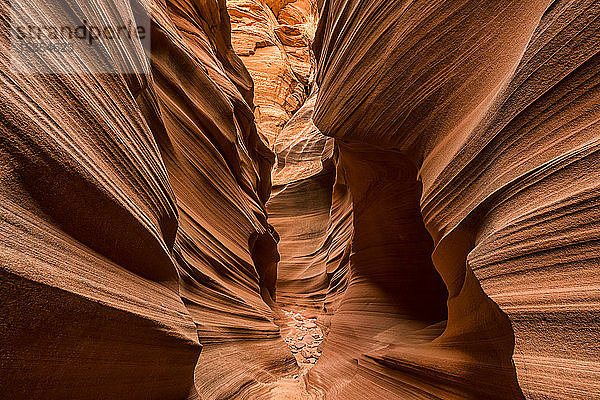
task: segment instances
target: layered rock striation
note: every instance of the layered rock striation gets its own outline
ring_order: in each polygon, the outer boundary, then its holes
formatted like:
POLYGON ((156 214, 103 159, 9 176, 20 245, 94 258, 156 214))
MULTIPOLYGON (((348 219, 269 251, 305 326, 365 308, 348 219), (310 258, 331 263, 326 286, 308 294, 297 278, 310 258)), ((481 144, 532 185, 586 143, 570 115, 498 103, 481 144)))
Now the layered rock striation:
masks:
MULTIPOLYGON (((74 1, 43 13, 47 26, 94 12, 107 19, 116 11, 125 19, 135 17, 140 6, 150 12, 152 45, 147 57, 139 44, 132 52, 115 52, 148 63, 149 74, 23 74, 11 70, 9 43, 1 42, 1 177, 2 337, 1 384, 3 395, 12 398, 253 398, 270 383, 297 371, 297 365, 280 335, 272 308, 276 280, 277 236, 266 220, 265 203, 269 195, 274 157, 258 133, 253 117, 252 79, 231 47, 229 16, 224 2, 111 2, 112 10, 93 0, 80 7, 74 1)), ((48 63, 79 63, 78 59, 49 54, 48 63)), ((112 53, 107 53, 110 63, 123 62, 112 53)))
POLYGON ((594 398, 598 391, 597 306, 600 286, 595 273, 597 254, 597 217, 598 115, 598 4, 589 1, 527 2, 430 2, 340 1, 324 1, 317 41, 319 94, 313 119, 319 130, 336 139, 354 206, 354 232, 350 262, 350 283, 332 323, 320 362, 309 373, 311 386, 329 398, 371 398, 574 399, 594 398), (443 311, 447 291, 447 323, 443 311))
POLYGON ((276 158, 273 174, 273 189, 267 205, 269 220, 280 236, 279 249, 282 258, 279 263, 277 281, 277 300, 281 306, 322 309, 329 284, 326 266, 333 241, 348 243, 350 231, 347 221, 344 229, 333 230, 330 226, 339 222, 330 218, 333 186, 336 176, 333 139, 322 135, 311 121, 318 91, 313 81, 316 63, 312 48, 318 15, 317 2, 300 0, 283 2, 269 1, 247 1, 229 0, 228 6, 231 17, 233 47, 250 72, 255 83, 254 101, 258 128, 267 138, 276 158))
MULTIPOLYGON (((595 399, 600 390, 598 242, 600 110, 600 5, 591 0, 465 1, 306 0, 68 1, 31 10, 48 26, 90 18, 140 21, 150 15, 151 47, 111 41, 82 58, 52 52, 43 58, 44 70, 24 72, 17 67, 36 60, 11 48, 9 14, 4 12, 0 53, 0 387, 5 398, 256 399, 595 399), (107 66, 142 66, 146 73, 97 73, 107 66), (72 69, 79 73, 46 73, 72 69)), ((17 17, 28 17, 26 2, 12 1, 17 17)))
POLYGON ((233 47, 250 73, 255 84, 254 103, 256 120, 260 130, 265 136, 272 149, 285 125, 306 101, 311 91, 315 70, 315 59, 311 47, 318 19, 317 0, 228 0, 227 5, 231 19, 233 47))

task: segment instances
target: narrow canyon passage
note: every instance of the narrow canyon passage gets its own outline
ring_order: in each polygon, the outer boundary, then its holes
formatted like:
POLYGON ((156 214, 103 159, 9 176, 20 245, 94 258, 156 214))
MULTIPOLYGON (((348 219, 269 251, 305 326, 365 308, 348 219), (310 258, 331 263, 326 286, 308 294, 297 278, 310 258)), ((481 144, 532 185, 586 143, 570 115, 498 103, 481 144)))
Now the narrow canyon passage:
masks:
MULTIPOLYGON (((547 379, 542 371, 555 370, 550 361, 541 361, 531 343, 546 343, 535 329, 528 328, 528 308, 537 301, 523 269, 509 260, 530 254, 523 249, 501 250, 506 243, 516 244, 504 234, 520 231, 512 225, 528 214, 537 222, 540 211, 525 211, 535 190, 502 176, 508 171, 513 178, 560 154, 548 152, 561 129, 556 125, 554 134, 530 133, 539 143, 522 164, 509 162, 520 140, 527 143, 527 135, 518 136, 526 121, 544 118, 543 111, 599 64, 585 58, 571 65, 582 75, 555 77, 540 87, 529 74, 544 64, 547 49, 576 37, 590 49, 598 39, 578 28, 568 34, 562 29, 580 18, 579 9, 597 14, 591 2, 559 2, 546 9, 543 2, 516 3, 496 13, 476 2, 466 2, 463 8, 438 1, 440 17, 424 7, 425 3, 344 1, 229 1, 233 46, 254 79, 255 121, 275 154, 271 193, 266 205, 268 220, 279 236, 276 299, 288 318, 280 331, 299 363, 302 386, 278 390, 274 397, 287 395, 305 398, 360 399, 458 398, 463 399, 585 398, 594 391, 590 385, 581 393, 562 383, 562 391, 550 393, 539 381, 547 379), (464 28, 483 17, 494 36, 489 42, 478 42, 478 34, 461 43, 464 28), (446 64, 459 67, 462 80, 434 69, 440 49, 450 49, 446 64), (539 108, 525 106, 526 98, 517 92, 520 85, 557 94, 531 98, 539 108), (300 328, 313 325, 313 317, 325 340, 319 345, 310 339, 320 337, 300 328), (412 55, 417 43, 431 41, 431 53, 412 55), (430 39, 440 32, 450 32, 440 43, 430 39), (503 280, 515 284, 513 292, 502 287, 503 280), (303 351, 316 344, 319 354, 303 351), (465 49, 477 47, 477 57, 465 49), (450 86, 435 86, 436 79, 450 86)), ((518 236, 535 244, 538 232, 518 236)), ((559 194, 544 207, 568 201, 559 194)), ((592 135, 578 135, 578 144, 592 140, 592 135)), ((593 371, 577 371, 592 382, 593 371)), ((576 111, 592 110, 595 99, 576 111)), ((556 320, 554 331, 570 318, 556 320)), ((544 350, 564 360, 551 346, 544 350)))
MULTIPOLYGON (((489 366, 473 373, 472 380, 485 380, 490 373, 503 388, 488 392, 483 384, 470 392, 486 393, 489 398, 522 398, 511 361, 514 339, 510 323, 493 302, 477 286, 461 296, 479 304, 477 320, 485 321, 486 327, 473 326, 473 337, 453 337, 447 323, 447 288, 432 262, 433 241, 424 224, 420 206, 422 186, 417 180, 417 165, 402 153, 365 143, 346 143, 324 135, 313 123, 319 90, 316 80, 317 61, 312 49, 318 16, 316 1, 253 2, 230 0, 228 4, 232 22, 232 44, 253 78, 255 113, 258 128, 275 154, 271 193, 266 205, 268 222, 277 234, 279 259, 277 264, 274 313, 283 313, 276 321, 300 368, 299 372, 274 383, 268 393, 295 396, 307 390, 310 398, 322 398, 328 390, 343 398, 353 398, 361 389, 347 382, 361 381, 363 372, 377 370, 366 361, 382 363, 396 352, 422 352, 424 358, 445 354, 448 375, 461 368, 461 351, 443 350, 445 341, 457 341, 473 347, 464 354, 486 361, 489 366), (324 347, 329 350, 319 362, 324 347)), ((445 267, 447 285, 457 284, 459 289, 466 278, 459 259, 456 264, 445 267)), ((427 390, 437 383, 414 376, 412 385, 427 390)), ((384 385, 379 396, 394 396, 384 385)))
POLYGON ((333 165, 333 140, 321 134, 311 121, 317 90, 315 83, 316 60, 312 48, 318 20, 318 6, 315 0, 290 1, 286 2, 229 0, 227 4, 232 24, 232 45, 253 78, 255 114, 258 129, 266 138, 269 146, 275 154, 275 164, 272 174, 273 188, 266 204, 268 223, 274 227, 278 240, 278 251, 280 259, 277 265, 275 320, 300 370, 274 386, 273 400, 285 394, 293 397, 303 392, 306 385, 305 375, 317 362, 322 352, 323 332, 317 323, 317 316, 322 313, 326 291, 329 285, 326 268, 328 246, 326 242, 335 176, 333 165))
POLYGON ((600 380, 600 2, 592 0, 68 0, 49 3, 39 0, 12 0, 2 16, 0 54, 0 397, 11 399, 276 400, 599 400, 600 380), (72 52, 17 52, 26 26, 71 28, 106 24, 136 26, 137 33, 120 38, 97 37, 72 52))

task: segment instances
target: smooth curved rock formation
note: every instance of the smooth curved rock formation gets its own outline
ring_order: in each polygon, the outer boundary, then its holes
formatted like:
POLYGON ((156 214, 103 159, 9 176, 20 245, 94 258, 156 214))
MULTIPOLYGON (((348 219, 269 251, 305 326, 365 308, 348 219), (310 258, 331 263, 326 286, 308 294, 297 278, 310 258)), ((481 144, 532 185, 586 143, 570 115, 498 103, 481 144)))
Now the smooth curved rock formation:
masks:
MULTIPOLYGON (((372 303, 358 302, 347 315, 342 315, 343 304, 335 317, 320 363, 310 372, 312 384, 332 398, 364 398, 368 395, 389 398, 532 398, 575 399, 594 398, 598 392, 597 304, 600 293, 595 270, 597 254, 596 225, 598 124, 598 4, 589 1, 527 2, 436 2, 332 1, 324 3, 318 37, 319 95, 314 117, 317 127, 338 141, 347 176, 358 175, 366 178, 347 180, 354 200, 354 237, 350 262, 352 280, 345 296, 364 285, 372 285, 385 292, 388 285, 407 279, 402 269, 416 260, 402 257, 403 240, 389 241, 401 224, 385 225, 398 211, 399 194, 387 199, 391 191, 375 189, 386 181, 372 176, 399 174, 398 162, 412 165, 413 172, 396 181, 389 189, 398 190, 418 177, 423 186, 419 210, 435 247, 431 258, 448 291, 448 322, 444 330, 439 324, 419 328, 426 314, 411 314, 411 285, 396 289, 395 309, 374 323, 372 303), (396 317, 411 328, 420 343, 406 344, 407 333, 382 339, 377 349, 364 348, 374 334, 355 329, 354 340, 348 340, 351 326, 383 327, 396 317), (340 362, 325 363, 326 357, 345 359, 347 365, 356 364, 353 372, 341 371, 340 362), (342 354, 341 341, 331 340, 335 328, 346 339, 348 354, 342 354), (356 217, 361 209, 379 216, 378 220, 356 217)), ((422 266, 417 272, 422 280, 430 271, 422 266)), ((411 227, 411 240, 419 240, 411 227)))
MULTIPOLYGON (((333 0, 167 0, 68 0, 59 4, 41 4, 34 12, 40 23, 54 25, 93 16, 102 20, 151 18, 151 47, 112 41, 81 57, 62 52, 40 57, 14 52, 9 41, 10 17, 4 9, 0 52, 0 393, 10 399, 401 399, 596 399, 600 390, 599 178, 600 174, 600 4, 594 0, 465 1, 333 0), (97 73, 107 66, 119 71, 136 65, 139 73, 97 73), (45 69, 26 73, 17 68, 31 62, 45 69)), ((25 13, 27 2, 14 0, 10 5, 25 13)))
POLYGON ((333 185, 335 179, 334 150, 333 140, 321 134, 312 123, 312 114, 316 97, 316 92, 285 126, 275 143, 277 162, 274 170, 273 189, 268 205, 269 223, 273 225, 282 239, 279 244, 279 250, 282 257, 278 267, 278 302, 283 305, 321 308, 329 285, 326 267, 329 247, 331 239, 328 234, 333 185))
MULTIPOLYGON (((274 290, 277 256, 276 235, 266 221, 265 202, 270 194, 270 172, 274 157, 257 133, 252 110, 252 80, 231 48, 229 18, 224 2, 146 2, 152 16, 151 75, 28 75, 11 72, 7 47, 2 48, 2 145, 2 253, 2 393, 11 398, 197 398, 251 398, 266 385, 297 370, 294 359, 282 339, 266 298, 274 290)), ((46 13, 49 25, 68 15, 66 9, 46 13)), ((115 2, 123 13, 131 15, 130 2, 115 2)), ((90 9, 102 10, 100 3, 89 2, 90 9)), ((141 47, 133 55, 145 59, 141 47)))

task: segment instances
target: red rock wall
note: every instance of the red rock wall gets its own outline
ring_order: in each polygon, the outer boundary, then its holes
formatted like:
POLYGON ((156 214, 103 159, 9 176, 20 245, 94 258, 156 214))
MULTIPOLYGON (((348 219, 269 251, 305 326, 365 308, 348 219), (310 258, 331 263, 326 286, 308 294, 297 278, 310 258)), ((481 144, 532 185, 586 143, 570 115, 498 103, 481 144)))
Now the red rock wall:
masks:
MULTIPOLYGON (((271 382, 298 369, 280 334, 267 300, 277 258, 276 236, 267 223, 264 204, 270 191, 270 172, 274 157, 257 133, 252 110, 252 80, 231 47, 229 19, 224 2, 203 1, 194 3, 146 2, 152 13, 151 75, 25 75, 11 72, 7 44, 2 41, 1 128, 1 281, 2 348, 0 386, 6 398, 197 398, 253 398, 271 382)), ((49 24, 58 20, 66 10, 47 12, 49 24)), ((122 12, 131 15, 129 2, 115 2, 122 12)), ((102 11, 100 5, 90 2, 89 8, 102 11)), ((135 56, 143 59, 141 47, 135 56)))
POLYGON ((267 207, 270 222, 280 236, 279 251, 282 256, 277 273, 277 302, 289 308, 297 306, 319 309, 323 307, 330 279, 327 273, 328 254, 333 241, 348 240, 349 229, 328 232, 328 227, 337 221, 330 218, 333 184, 335 179, 334 150, 333 140, 321 134, 311 121, 318 90, 314 84, 315 58, 311 48, 318 18, 317 2, 301 0, 280 2, 230 0, 227 4, 231 15, 233 47, 250 72, 255 83, 254 101, 258 128, 267 138, 277 158, 273 174, 273 189, 267 207), (345 239, 336 238, 337 233, 346 233, 345 239))
POLYGON ((310 383, 328 398, 496 398, 593 399, 598 391, 598 315, 599 281, 594 273, 598 251, 596 240, 598 141, 598 5, 590 1, 560 2, 435 2, 333 1, 324 2, 317 42, 319 96, 313 120, 323 133, 336 138, 354 202, 354 232, 347 297, 358 291, 352 306, 346 298, 333 318, 321 360, 310 373, 310 383), (410 304, 431 305, 441 292, 422 284, 426 299, 412 302, 413 278, 423 279, 428 252, 423 245, 405 245, 402 234, 417 244, 419 235, 404 216, 409 203, 420 201, 412 217, 415 225, 419 211, 433 244, 432 262, 449 292, 447 327, 410 310, 410 304), (422 184, 422 193, 407 194, 408 186, 422 184), (383 294, 369 297, 368 285, 383 294), (394 284, 396 297, 384 294, 394 284), (386 187, 387 177, 402 174, 386 187), (389 309, 378 304, 389 297, 389 309), (387 225, 393 218, 402 218, 403 222, 387 225), (404 272, 416 263, 415 273, 404 272), (385 324, 398 321, 391 329, 385 324))
POLYGON ((315 31, 318 15, 316 0, 228 0, 227 5, 231 18, 233 47, 249 71, 255 84, 254 102, 257 125, 268 141, 272 149, 284 126, 307 100, 314 80, 315 62, 311 46, 315 31))
MULTIPOLYGON (((0 47, 0 390, 5 398, 308 399, 595 399, 600 391, 598 240, 600 111, 600 5, 591 0, 465 1, 308 0, 284 1, 142 1, 152 14, 152 43, 147 74, 18 74, 11 67, 5 22, 0 47), (278 306, 311 309, 325 338, 321 357, 306 377, 294 378, 299 370, 279 331, 286 321, 278 306), (318 6, 320 21, 311 52, 318 6)), ((39 7, 50 26, 71 13, 134 16, 130 1, 69 1, 39 7)), ((102 60, 47 57, 53 67, 71 63, 85 69, 102 60)), ((126 56, 110 55, 110 63, 146 62, 141 45, 126 56)))
POLYGON ((274 149, 277 155, 277 163, 274 170, 273 190, 267 206, 270 224, 274 226, 280 236, 279 251, 282 256, 278 266, 277 299, 279 304, 287 306, 302 306, 321 309, 329 284, 326 269, 330 239, 328 232, 333 185, 335 178, 335 166, 333 160, 333 140, 321 134, 312 123, 312 114, 316 97, 316 92, 309 100, 285 125, 281 133, 276 140, 274 149))

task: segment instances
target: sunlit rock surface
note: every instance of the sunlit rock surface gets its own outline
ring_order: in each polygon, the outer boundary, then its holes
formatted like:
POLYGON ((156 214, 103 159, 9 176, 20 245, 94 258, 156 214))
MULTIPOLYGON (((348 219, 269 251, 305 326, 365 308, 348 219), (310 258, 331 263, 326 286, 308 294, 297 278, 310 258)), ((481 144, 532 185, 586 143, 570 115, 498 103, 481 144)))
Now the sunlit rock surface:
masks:
POLYGON ((227 5, 231 18, 233 47, 248 69, 255 83, 254 101, 257 124, 272 148, 285 124, 304 103, 310 92, 315 70, 315 61, 311 46, 315 31, 318 17, 317 0, 228 0, 227 5))
POLYGON ((255 83, 254 100, 258 126, 268 139, 276 158, 273 174, 273 189, 267 206, 269 221, 280 235, 279 250, 282 257, 278 267, 277 282, 277 302, 283 305, 322 308, 329 283, 326 267, 333 234, 328 234, 333 185, 335 179, 334 140, 321 134, 311 121, 318 90, 314 84, 315 59, 311 48, 318 18, 317 2, 304 0, 280 2, 228 0, 228 6, 232 23, 232 42, 235 50, 249 70, 255 83))

